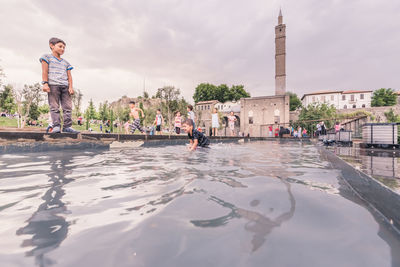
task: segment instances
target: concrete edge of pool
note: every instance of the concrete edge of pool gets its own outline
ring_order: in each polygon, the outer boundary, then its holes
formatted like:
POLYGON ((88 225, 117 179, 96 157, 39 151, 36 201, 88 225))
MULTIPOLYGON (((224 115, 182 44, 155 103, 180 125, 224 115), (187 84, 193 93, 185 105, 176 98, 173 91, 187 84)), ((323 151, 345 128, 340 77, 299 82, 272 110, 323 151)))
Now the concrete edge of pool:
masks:
POLYGON ((320 147, 319 150, 322 156, 326 158, 331 163, 332 167, 341 171, 341 176, 348 184, 356 194, 369 204, 372 208, 380 213, 384 218, 388 220, 388 223, 392 224, 397 232, 400 233, 400 195, 382 183, 370 176, 354 167, 324 147, 320 147))
MULTIPOLYGON (((186 144, 188 140, 186 135, 138 135, 90 133, 74 134, 63 133, 59 134, 47 134, 43 132, 0 132, 0 154, 54 151, 70 149, 82 150, 83 149, 108 149, 116 147, 127 147, 179 145, 186 144)), ((310 139, 279 138, 255 137, 236 137, 223 136, 219 137, 209 137, 211 143, 230 142, 242 142, 264 140, 286 142, 310 142, 310 139)))

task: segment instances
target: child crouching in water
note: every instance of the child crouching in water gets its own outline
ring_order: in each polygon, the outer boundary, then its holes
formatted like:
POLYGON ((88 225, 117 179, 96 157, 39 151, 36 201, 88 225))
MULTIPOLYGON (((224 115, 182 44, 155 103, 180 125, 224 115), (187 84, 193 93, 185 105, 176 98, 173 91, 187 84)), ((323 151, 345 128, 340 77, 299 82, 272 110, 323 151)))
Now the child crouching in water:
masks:
POLYGON ((208 147, 210 143, 209 139, 202 133, 197 130, 193 128, 193 121, 190 119, 186 119, 183 123, 183 128, 188 135, 189 140, 190 144, 189 148, 192 152, 194 150, 198 147, 196 146, 204 147, 208 147))

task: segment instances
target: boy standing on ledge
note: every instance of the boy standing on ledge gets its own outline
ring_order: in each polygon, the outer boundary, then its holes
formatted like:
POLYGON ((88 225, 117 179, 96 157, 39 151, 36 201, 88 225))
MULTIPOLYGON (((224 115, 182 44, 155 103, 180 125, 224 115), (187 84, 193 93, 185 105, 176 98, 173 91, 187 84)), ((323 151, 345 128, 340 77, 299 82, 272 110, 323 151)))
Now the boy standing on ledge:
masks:
POLYGON ((72 101, 71 97, 74 93, 72 82, 71 70, 74 68, 65 60, 60 57, 64 54, 65 47, 66 45, 64 41, 58 38, 51 38, 48 43, 53 54, 45 54, 40 59, 42 66, 42 79, 43 91, 48 93, 48 99, 53 127, 52 133, 61 133, 59 104, 63 110, 63 119, 64 123, 62 131, 69 133, 80 133, 73 129, 71 116, 72 112, 72 101))

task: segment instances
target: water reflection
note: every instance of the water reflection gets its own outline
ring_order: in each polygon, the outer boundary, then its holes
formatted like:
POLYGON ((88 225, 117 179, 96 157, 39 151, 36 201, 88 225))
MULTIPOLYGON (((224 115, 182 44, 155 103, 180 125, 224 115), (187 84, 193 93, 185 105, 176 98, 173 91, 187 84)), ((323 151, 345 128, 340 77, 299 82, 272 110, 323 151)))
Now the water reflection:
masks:
MULTIPOLYGON (((296 202, 291 190, 291 184, 284 178, 280 179, 285 186, 289 197, 290 207, 289 211, 283 213, 274 219, 268 217, 259 212, 238 207, 215 196, 211 196, 209 199, 226 208, 232 210, 229 214, 212 219, 204 220, 192 220, 191 223, 198 227, 218 227, 226 224, 233 219, 238 218, 243 218, 248 221, 245 225, 245 230, 254 234, 251 242, 252 246, 252 252, 253 252, 260 248, 265 242, 267 235, 271 233, 273 229, 280 226, 284 222, 289 220, 293 217, 295 210, 296 202)), ((254 200, 250 202, 250 206, 257 207, 261 201, 257 200, 254 200)))
POLYGON ((66 221, 64 214, 68 212, 66 205, 62 200, 62 198, 65 194, 64 186, 75 179, 67 178, 67 175, 72 171, 72 167, 68 167, 72 159, 71 154, 49 157, 49 163, 51 167, 51 171, 48 175, 49 177, 50 187, 41 197, 44 201, 27 221, 27 225, 17 230, 16 235, 30 235, 31 239, 25 239, 21 245, 23 247, 33 247, 33 249, 27 252, 26 255, 35 257, 35 263, 40 266, 46 266, 56 263, 50 259, 45 257, 46 253, 55 249, 60 245, 67 236, 70 223, 66 221))
POLYGON ((336 147, 332 148, 334 153, 352 165, 356 168, 366 173, 396 191, 400 193, 400 157, 399 152, 393 151, 362 149, 350 147, 336 147))

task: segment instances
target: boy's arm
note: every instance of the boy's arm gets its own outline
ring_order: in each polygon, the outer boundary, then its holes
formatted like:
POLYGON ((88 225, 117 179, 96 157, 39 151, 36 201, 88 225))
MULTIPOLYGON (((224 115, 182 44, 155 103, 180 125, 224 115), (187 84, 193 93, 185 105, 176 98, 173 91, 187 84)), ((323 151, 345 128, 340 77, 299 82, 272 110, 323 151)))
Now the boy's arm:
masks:
POLYGON ((68 88, 70 95, 73 95, 74 93, 73 87, 73 83, 72 79, 71 70, 67 70, 68 79, 69 89, 68 88))
POLYGON ((198 139, 194 139, 193 142, 192 146, 190 150, 192 151, 196 149, 198 144, 198 139))
MULTIPOLYGON (((49 67, 47 62, 43 60, 42 61, 42 81, 46 81, 48 82, 48 69, 49 67)), ((50 92, 50 88, 48 83, 44 84, 43 87, 43 91, 46 92, 50 92)))

